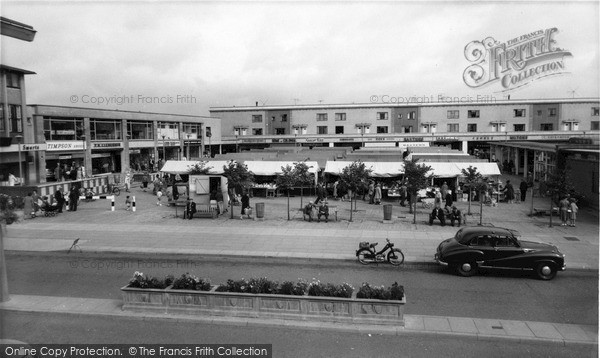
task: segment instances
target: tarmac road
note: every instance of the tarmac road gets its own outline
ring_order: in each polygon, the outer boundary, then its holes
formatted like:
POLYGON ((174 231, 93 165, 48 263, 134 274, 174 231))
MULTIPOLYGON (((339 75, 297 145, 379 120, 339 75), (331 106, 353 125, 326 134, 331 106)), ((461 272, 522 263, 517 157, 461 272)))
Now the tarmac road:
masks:
POLYGON ((141 271, 152 276, 163 277, 169 274, 178 275, 189 272, 217 283, 232 279, 256 277, 267 277, 277 281, 304 279, 335 283, 348 282, 357 288, 365 281, 373 285, 391 285, 394 281, 404 285, 407 297, 406 314, 441 316, 459 316, 479 318, 538 321, 560 323, 597 325, 598 313, 598 282, 596 273, 589 271, 561 271, 553 281, 541 281, 528 274, 521 272, 492 271, 470 278, 459 277, 436 266, 426 265, 397 268, 390 265, 364 266, 355 261, 326 260, 314 261, 299 259, 208 257, 177 255, 148 255, 96 253, 79 254, 10 252, 6 255, 10 294, 120 299, 121 293, 118 289, 127 284, 134 271, 141 271))

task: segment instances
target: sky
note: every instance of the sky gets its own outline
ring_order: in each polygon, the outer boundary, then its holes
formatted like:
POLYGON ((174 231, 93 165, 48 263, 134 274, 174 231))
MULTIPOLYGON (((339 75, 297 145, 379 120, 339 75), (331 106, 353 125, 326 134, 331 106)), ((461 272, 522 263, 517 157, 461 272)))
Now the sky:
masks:
POLYGON ((37 72, 26 77, 27 103, 197 115, 209 116, 209 107, 266 105, 364 103, 404 103, 410 101, 440 100, 440 96, 461 100, 481 98, 518 99, 600 97, 599 48, 599 2, 519 2, 389 1, 311 2, 307 1, 255 2, 100 1, 50 1, 42 2, 1 0, 1 16, 33 26, 37 33, 32 43, 1 36, 1 64, 37 72), (557 28, 554 46, 569 52, 564 58, 564 69, 557 75, 545 77, 518 88, 507 91, 497 82, 474 88, 465 85, 463 74, 472 63, 464 57, 467 44, 491 37, 500 43, 541 30, 557 28))

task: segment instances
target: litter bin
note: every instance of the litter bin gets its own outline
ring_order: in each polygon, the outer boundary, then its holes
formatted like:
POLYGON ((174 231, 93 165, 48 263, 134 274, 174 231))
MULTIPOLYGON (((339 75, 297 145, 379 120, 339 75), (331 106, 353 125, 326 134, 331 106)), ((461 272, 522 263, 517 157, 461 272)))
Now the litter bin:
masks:
POLYGON ((257 203, 255 204, 256 218, 261 219, 259 218, 264 218, 264 214, 265 204, 263 203, 257 203))
POLYGON ((385 204, 383 207, 384 215, 384 220, 391 220, 392 218, 392 209, 393 205, 389 204, 385 204))

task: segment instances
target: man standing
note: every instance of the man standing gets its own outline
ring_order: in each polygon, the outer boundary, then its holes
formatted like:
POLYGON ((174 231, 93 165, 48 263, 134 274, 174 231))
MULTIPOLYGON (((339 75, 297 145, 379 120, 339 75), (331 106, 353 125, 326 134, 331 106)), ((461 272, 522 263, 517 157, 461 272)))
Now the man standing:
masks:
POLYGON ((58 209, 57 213, 62 213, 63 208, 64 204, 64 198, 61 187, 59 187, 55 193, 55 196, 54 196, 57 203, 58 209))
POLYGON ((186 209, 184 217, 190 220, 192 219, 193 215, 196 211, 196 205, 193 201, 191 197, 188 197, 187 203, 186 205, 186 209))
POLYGON ((215 196, 216 198, 218 211, 218 215, 220 215, 224 213, 224 199, 223 194, 220 187, 218 187, 217 190, 217 192, 215 196))
POLYGON ((527 191, 529 186, 525 180, 523 179, 522 179, 520 184, 519 187, 521 195, 521 202, 525 202, 526 198, 527 191))
POLYGON ((72 211, 77 211, 77 206, 79 198, 79 191, 77 187, 78 186, 73 185, 70 190, 69 195, 69 210, 72 211))

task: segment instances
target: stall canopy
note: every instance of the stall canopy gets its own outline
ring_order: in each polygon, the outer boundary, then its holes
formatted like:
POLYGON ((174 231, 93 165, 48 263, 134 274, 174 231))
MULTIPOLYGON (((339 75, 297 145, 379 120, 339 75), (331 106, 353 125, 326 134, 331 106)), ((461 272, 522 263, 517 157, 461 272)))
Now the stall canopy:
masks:
MULTIPOLYGON (((404 172, 404 166, 403 162, 363 162, 366 168, 372 170, 371 177, 394 177, 402 175, 404 172)), ((329 174, 338 175, 343 171, 343 169, 354 162, 348 161, 327 161, 325 169, 325 173, 329 174)))
POLYGON ((475 163, 467 162, 427 162, 422 164, 429 165, 432 169, 429 173, 436 177, 446 178, 462 176, 462 169, 466 169, 470 166, 477 168, 477 171, 484 177, 501 174, 498 166, 496 163, 482 162, 473 162, 475 163))
POLYGON ((205 167, 209 167, 209 174, 223 174, 223 166, 227 165, 228 161, 180 161, 168 160, 161 169, 161 172, 172 174, 188 174, 191 167, 198 163, 206 162, 205 167))
MULTIPOLYGON (((251 171, 254 175, 267 176, 271 176, 279 174, 283 172, 281 168, 289 165, 290 167, 294 168, 294 162, 290 161, 245 161, 244 164, 247 165, 249 171, 251 171)), ((309 167, 308 172, 313 173, 318 173, 320 169, 317 161, 306 161, 305 164, 309 167)))

